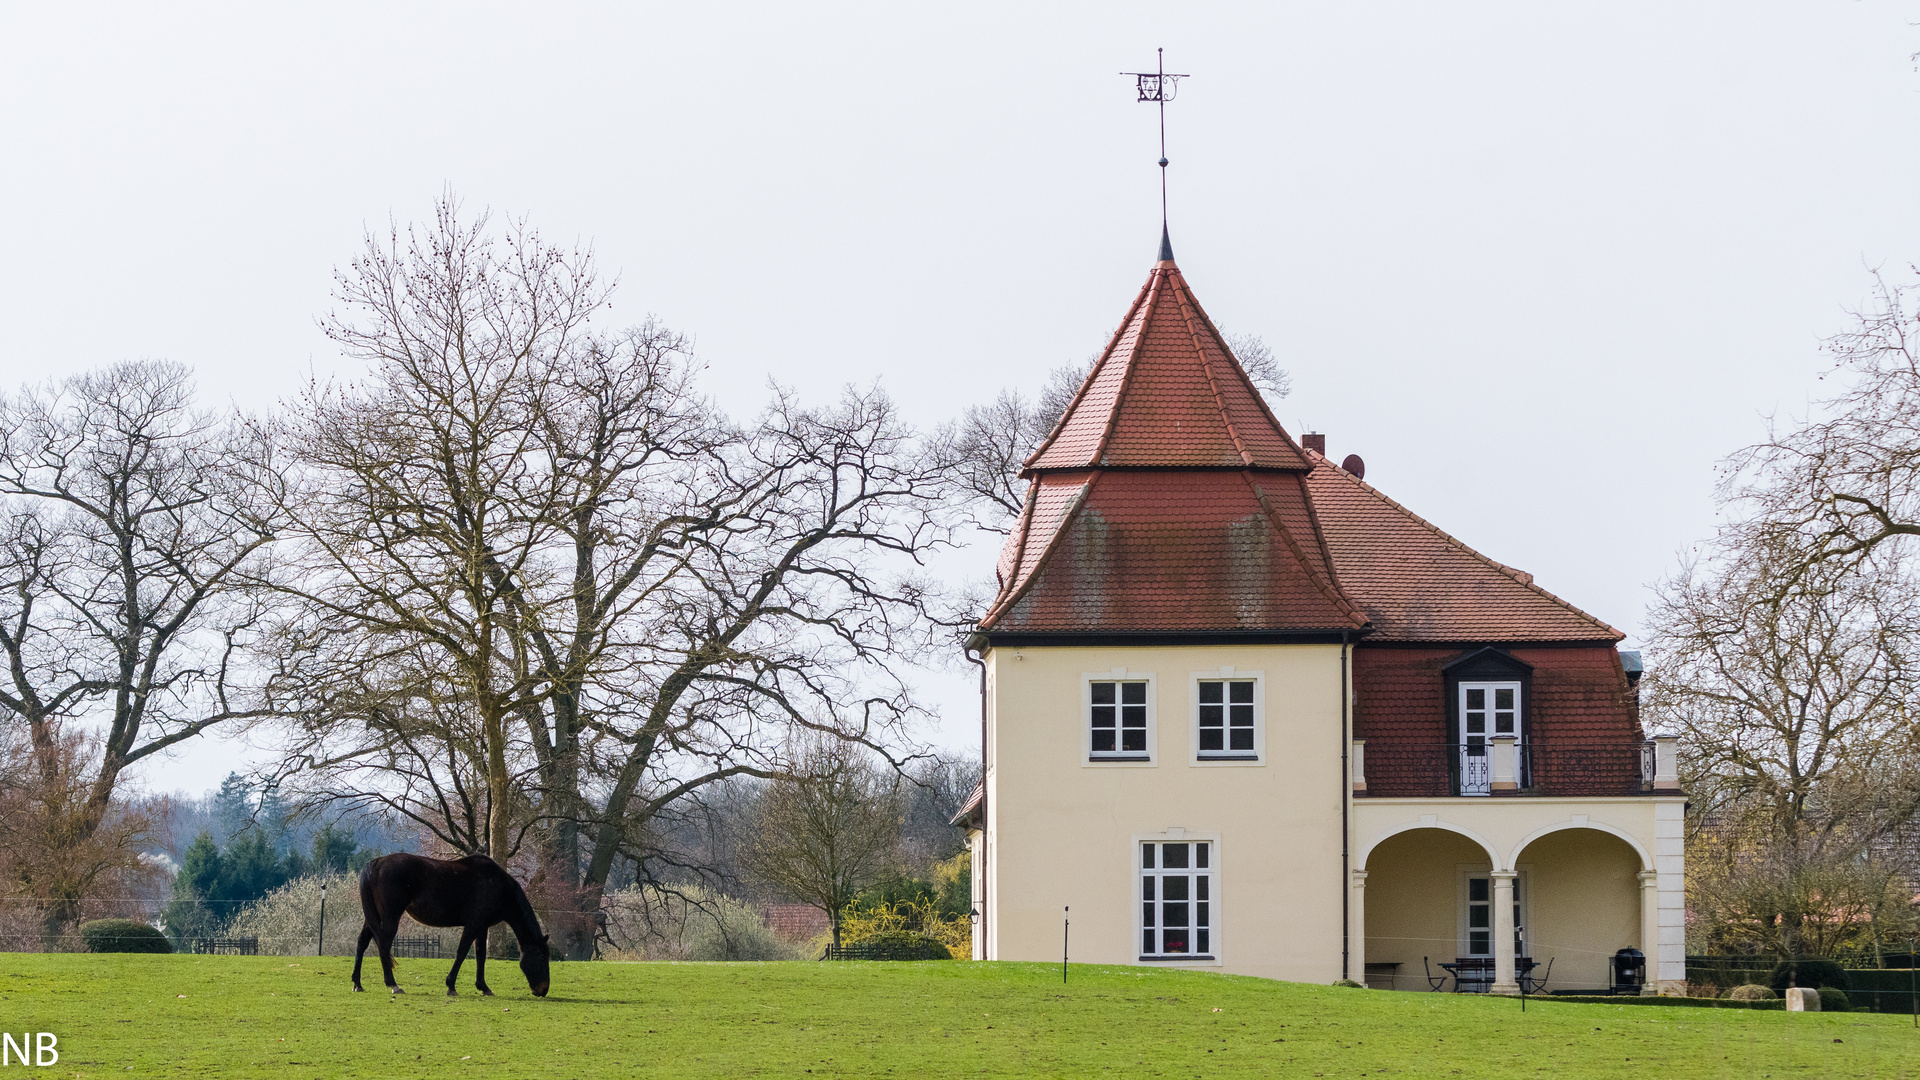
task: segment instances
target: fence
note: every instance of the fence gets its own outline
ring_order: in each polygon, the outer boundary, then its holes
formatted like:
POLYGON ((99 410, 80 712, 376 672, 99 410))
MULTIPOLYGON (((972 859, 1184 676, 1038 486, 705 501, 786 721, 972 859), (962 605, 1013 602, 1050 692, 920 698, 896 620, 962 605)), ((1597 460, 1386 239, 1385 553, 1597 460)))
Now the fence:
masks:
POLYGON ((258 937, 240 937, 236 938, 201 938, 193 941, 193 953, 205 955, 240 955, 253 956, 259 953, 260 942, 258 937))
POLYGON ((852 943, 836 947, 828 945, 821 960, 862 961, 916 961, 951 958, 945 947, 929 939, 918 941, 876 941, 852 943))

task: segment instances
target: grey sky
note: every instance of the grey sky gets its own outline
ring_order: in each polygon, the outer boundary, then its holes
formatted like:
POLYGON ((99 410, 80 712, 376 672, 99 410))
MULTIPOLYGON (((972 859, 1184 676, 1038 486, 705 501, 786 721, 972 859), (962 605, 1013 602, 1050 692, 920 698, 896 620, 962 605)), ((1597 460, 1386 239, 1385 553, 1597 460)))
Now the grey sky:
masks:
MULTIPOLYGON (((1711 528, 1714 462, 1820 394, 1817 343, 1867 297, 1870 267, 1920 260, 1920 2, 1745 3, 497 5, 6 5, 0 14, 0 382, 9 386, 128 358, 167 357, 195 365, 206 397, 265 409, 313 372, 346 375, 313 322, 365 226, 424 217, 443 186, 559 238, 582 237, 622 279, 612 324, 652 314, 698 338, 712 391, 737 413, 755 409, 771 376, 817 398, 877 378, 924 424, 1099 349, 1149 268, 1158 232, 1154 116, 1116 72, 1150 66, 1156 44, 1191 78, 1169 110, 1173 238, 1182 268, 1217 322, 1266 337, 1295 383, 1279 414, 1291 431, 1326 430, 1332 454, 1362 453, 1371 482, 1457 536, 1634 635, 1652 582, 1711 528)), ((238 752, 208 745, 146 779, 159 788, 209 786, 238 752)), ((929 683, 950 717, 938 741, 968 746, 977 722, 970 681, 957 675, 929 683)))

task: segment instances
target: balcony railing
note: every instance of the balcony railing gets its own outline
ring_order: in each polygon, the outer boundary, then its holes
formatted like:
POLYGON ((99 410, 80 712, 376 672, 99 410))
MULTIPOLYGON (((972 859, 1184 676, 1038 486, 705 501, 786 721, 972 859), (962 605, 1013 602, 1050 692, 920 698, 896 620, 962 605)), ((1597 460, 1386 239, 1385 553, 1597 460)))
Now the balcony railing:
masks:
POLYGON ((1541 796, 1603 796, 1644 794, 1652 789, 1654 756, 1636 742, 1552 739, 1513 743, 1512 776, 1504 780, 1496 774, 1498 748, 1488 743, 1404 743, 1386 740, 1369 741, 1364 748, 1364 774, 1354 778, 1369 797, 1435 797, 1510 794, 1541 796))

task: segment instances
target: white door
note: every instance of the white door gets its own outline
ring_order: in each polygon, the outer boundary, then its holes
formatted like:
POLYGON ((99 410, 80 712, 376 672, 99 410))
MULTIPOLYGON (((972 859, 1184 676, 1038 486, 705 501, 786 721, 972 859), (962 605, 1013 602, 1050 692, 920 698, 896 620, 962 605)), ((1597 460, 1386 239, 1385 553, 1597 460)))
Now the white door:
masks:
POLYGON ((1491 791, 1489 737, 1493 735, 1514 735, 1518 747, 1520 687, 1518 682, 1462 682, 1459 686, 1458 719, 1458 787, 1460 795, 1489 795, 1491 791))

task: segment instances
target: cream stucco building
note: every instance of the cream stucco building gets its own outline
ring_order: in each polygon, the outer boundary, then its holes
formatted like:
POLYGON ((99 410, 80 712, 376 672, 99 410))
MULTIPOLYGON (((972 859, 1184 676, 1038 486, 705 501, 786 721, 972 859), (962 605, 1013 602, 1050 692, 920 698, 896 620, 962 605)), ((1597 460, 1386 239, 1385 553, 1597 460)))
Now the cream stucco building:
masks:
POLYGON ((1297 981, 1363 980, 1380 987, 1551 991, 1613 987, 1620 950, 1644 953, 1646 993, 1684 980, 1682 810, 1670 743, 1643 737, 1636 712, 1637 656, 1617 652, 1618 632, 1534 585, 1530 575, 1484 558, 1365 483, 1358 458, 1334 465, 1315 435, 1296 443, 1279 425, 1204 315, 1167 247, 1074 403, 1027 465, 1027 506, 1000 562, 1001 593, 970 643, 985 664, 985 781, 963 814, 975 857, 976 957, 1057 961, 1069 908, 1075 962, 1190 966, 1297 981))

